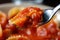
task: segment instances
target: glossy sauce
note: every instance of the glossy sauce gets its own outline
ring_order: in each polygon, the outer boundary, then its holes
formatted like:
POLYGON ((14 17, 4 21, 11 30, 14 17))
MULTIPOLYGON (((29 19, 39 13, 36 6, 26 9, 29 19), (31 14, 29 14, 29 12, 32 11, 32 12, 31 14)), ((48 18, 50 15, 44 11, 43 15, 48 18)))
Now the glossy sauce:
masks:
MULTIPOLYGON (((39 23, 41 23, 42 20, 43 20, 43 10, 40 9, 40 8, 36 8, 36 7, 28 7, 24 9, 15 15, 14 17, 10 18, 10 19, 8 18, 9 19, 7 23, 7 19, 6 19, 7 17, 5 18, 4 15, 1 13, 3 17, 0 17, 1 22, 4 21, 3 25, 5 23, 5 25, 2 26, 3 29, 3 33, 1 37, 0 40, 60 40, 60 31, 56 23, 53 19, 51 21, 46 24, 44 24, 45 25, 39 26, 39 23), (1 18, 5 19, 5 20, 1 20, 1 18), (5 27, 3 28, 3 26, 5 27), (5 20, 6 20, 6 21, 5 20)), ((1 25, 2 23, 0 23, 1 25)), ((7 16, 5 15, 5 16, 7 16)))

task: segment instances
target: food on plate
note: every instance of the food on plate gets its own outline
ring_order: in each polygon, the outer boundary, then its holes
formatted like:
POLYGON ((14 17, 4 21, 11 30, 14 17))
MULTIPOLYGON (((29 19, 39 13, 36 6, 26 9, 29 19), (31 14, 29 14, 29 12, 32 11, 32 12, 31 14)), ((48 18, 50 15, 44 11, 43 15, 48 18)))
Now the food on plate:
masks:
POLYGON ((30 39, 26 36, 20 35, 14 35, 10 36, 7 40, 28 40, 30 39))
POLYGON ((30 24, 35 25, 39 22, 43 21, 42 20, 43 11, 41 9, 33 7, 29 7, 27 8, 26 8, 20 12, 14 17, 9 20, 10 24, 14 24, 20 26, 20 27, 25 26, 23 25, 29 23, 28 26, 30 24), (31 22, 30 23, 30 21, 31 21, 31 22))
POLYGON ((2 28, 0 24, 0 39, 2 36, 2 28))
POLYGON ((41 24, 43 20, 43 14, 44 14, 42 9, 41 9, 37 7, 28 7, 23 9, 23 8, 20 9, 16 7, 11 9, 10 9, 7 15, 5 13, 1 12, 0 13, 0 40, 60 40, 60 30, 56 22, 55 20, 54 22, 54 18, 49 21, 49 22, 45 24, 40 26, 40 22, 41 24))
POLYGON ((5 29, 5 26, 7 22, 7 15, 1 11, 0 12, 0 23, 3 29, 4 27, 5 29))
POLYGON ((10 9, 8 13, 8 19, 11 19, 13 17, 20 11, 19 8, 15 7, 11 9, 10 9))

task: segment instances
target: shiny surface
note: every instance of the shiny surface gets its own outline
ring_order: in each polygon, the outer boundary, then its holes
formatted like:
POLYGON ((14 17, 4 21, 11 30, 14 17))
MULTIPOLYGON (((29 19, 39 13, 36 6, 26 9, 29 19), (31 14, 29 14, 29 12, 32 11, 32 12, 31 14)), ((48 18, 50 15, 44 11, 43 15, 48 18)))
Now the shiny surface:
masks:
POLYGON ((60 5, 57 6, 53 9, 48 10, 50 9, 48 9, 44 11, 44 13, 43 18, 44 16, 43 20, 43 24, 42 25, 45 23, 49 22, 52 18, 57 12, 60 8, 60 5))

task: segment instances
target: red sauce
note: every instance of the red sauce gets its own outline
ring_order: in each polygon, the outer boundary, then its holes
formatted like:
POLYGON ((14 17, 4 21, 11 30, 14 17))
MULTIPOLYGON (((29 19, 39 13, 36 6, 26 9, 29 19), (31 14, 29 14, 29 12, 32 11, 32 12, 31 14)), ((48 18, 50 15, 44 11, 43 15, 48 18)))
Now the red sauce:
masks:
POLYGON ((43 10, 41 10, 40 8, 36 8, 36 7, 28 7, 28 8, 26 8, 19 12, 16 16, 8 20, 8 21, 10 20, 10 21, 12 24, 9 24, 9 22, 7 22, 7 18, 6 15, 4 13, 3 14, 1 13, 0 19, 1 21, 0 24, 2 24, 3 25, 2 28, 3 28, 4 25, 5 28, 3 29, 3 36, 0 38, 0 40, 6 40, 6 39, 9 40, 12 39, 13 40, 13 39, 16 39, 16 40, 18 39, 18 40, 60 40, 60 30, 57 29, 58 27, 56 23, 53 19, 49 22, 48 23, 41 26, 37 25, 42 22, 41 21, 43 20, 43 10), (1 22, 4 21, 4 23, 1 22), (1 16, 3 16, 1 17, 1 16), (1 19, 1 18, 3 18, 1 19), (12 35, 14 35, 12 36, 12 35), (6 24, 5 24, 6 23, 6 24), (4 24, 5 24, 5 25, 4 24), (13 37, 14 37, 14 38, 13 37), (10 38, 10 39, 9 38, 10 38))

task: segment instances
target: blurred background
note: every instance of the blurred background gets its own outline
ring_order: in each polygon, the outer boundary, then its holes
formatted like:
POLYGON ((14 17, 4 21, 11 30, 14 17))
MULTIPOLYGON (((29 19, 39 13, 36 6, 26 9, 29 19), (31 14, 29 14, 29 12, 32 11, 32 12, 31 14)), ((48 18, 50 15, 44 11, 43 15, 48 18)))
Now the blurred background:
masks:
POLYGON ((23 2, 27 2, 32 3, 36 4, 34 3, 38 4, 42 4, 55 7, 57 5, 60 3, 60 0, 0 0, 0 4, 10 3, 21 4, 23 2))

